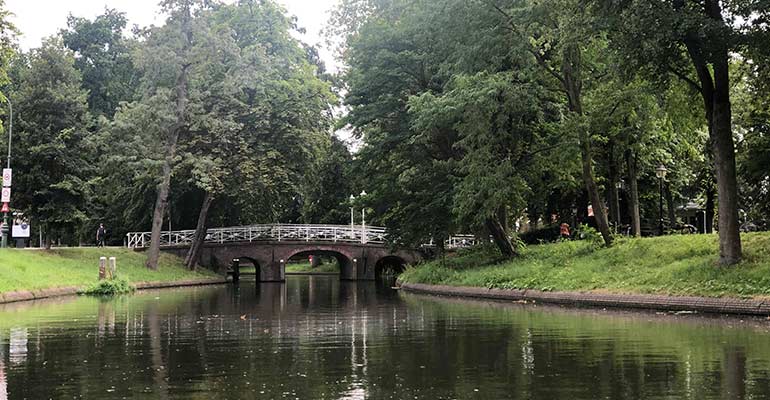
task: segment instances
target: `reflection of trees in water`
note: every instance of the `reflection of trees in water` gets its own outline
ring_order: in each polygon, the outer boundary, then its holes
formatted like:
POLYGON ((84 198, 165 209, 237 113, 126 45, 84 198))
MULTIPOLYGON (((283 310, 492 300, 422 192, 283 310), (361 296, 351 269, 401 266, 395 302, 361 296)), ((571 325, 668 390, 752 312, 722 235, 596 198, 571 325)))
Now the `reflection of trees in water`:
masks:
MULTIPOLYGON (((219 398, 369 398, 471 398, 636 398, 663 395, 680 398, 756 398, 767 394, 770 348, 765 331, 694 320, 668 320, 649 314, 626 315, 593 313, 548 308, 459 301, 401 294, 366 282, 340 283, 333 277, 304 277, 281 284, 259 284, 144 293, 106 303, 83 299, 77 313, 55 319, 71 323, 36 323, 25 327, 25 356, 5 369, 9 390, 14 396, 30 398, 120 398, 124 396, 153 399, 179 398, 208 399, 215 392, 219 398)), ((0 332, 0 353, 10 357, 9 348, 21 349, 20 326, 0 332)), ((54 317, 59 307, 46 311, 54 317)))
POLYGON ((2 352, 0 352, 0 400, 8 400, 7 382, 6 379, 5 370, 4 357, 2 352))

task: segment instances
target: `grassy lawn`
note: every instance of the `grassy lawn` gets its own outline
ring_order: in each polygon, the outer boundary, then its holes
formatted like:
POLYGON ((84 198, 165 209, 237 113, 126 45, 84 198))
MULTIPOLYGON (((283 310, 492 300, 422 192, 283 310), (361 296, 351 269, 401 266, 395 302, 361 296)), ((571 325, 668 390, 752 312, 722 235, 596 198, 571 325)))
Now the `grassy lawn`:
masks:
POLYGON ((145 255, 123 248, 66 248, 47 251, 34 249, 20 250, 12 249, 0 250, 0 292, 41 289, 55 287, 70 286, 83 287, 97 281, 99 256, 116 257, 118 275, 126 278, 131 282, 152 281, 157 282, 212 277, 216 276, 213 272, 202 270, 195 272, 188 271, 183 265, 182 259, 166 254, 161 255, 158 271, 150 271, 144 267, 145 255))
POLYGON ((743 234, 744 259, 740 264, 730 267, 716 266, 718 245, 716 235, 679 235, 651 238, 618 240, 612 248, 594 248, 585 241, 573 241, 527 247, 517 259, 502 262, 490 249, 473 249, 408 269, 400 278, 403 282, 464 286, 518 289, 536 289, 548 291, 597 291, 613 293, 628 293, 744 297, 770 297, 770 232, 743 234))
POLYGON ((291 273, 301 273, 305 272, 324 273, 339 273, 340 271, 338 265, 335 263, 328 263, 322 264, 315 268, 311 268, 309 261, 308 263, 293 263, 285 265, 285 271, 291 273))

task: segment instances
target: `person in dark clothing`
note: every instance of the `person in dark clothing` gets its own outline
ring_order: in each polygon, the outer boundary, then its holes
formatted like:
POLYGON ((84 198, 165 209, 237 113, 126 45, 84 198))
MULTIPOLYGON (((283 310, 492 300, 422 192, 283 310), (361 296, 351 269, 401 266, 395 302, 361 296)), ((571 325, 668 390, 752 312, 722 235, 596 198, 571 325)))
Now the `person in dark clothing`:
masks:
POLYGON ((100 224, 99 228, 97 230, 96 236, 97 246, 99 247, 103 247, 105 246, 106 234, 106 229, 105 229, 103 224, 100 224))

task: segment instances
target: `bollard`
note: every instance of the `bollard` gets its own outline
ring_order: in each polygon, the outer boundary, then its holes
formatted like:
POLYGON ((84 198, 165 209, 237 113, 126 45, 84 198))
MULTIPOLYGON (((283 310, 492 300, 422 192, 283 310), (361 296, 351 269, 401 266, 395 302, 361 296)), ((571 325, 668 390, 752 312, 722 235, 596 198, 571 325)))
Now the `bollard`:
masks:
POLYGON ((109 279, 115 279, 116 275, 116 257, 109 257, 109 279))
POLYGON ((98 278, 99 280, 103 280, 105 279, 107 258, 105 257, 100 257, 99 264, 99 269, 98 278))
POLYGON ((232 266, 233 274, 232 272, 233 278, 233 282, 235 283, 239 282, 240 271, 239 268, 239 259, 233 259, 232 262, 232 266))

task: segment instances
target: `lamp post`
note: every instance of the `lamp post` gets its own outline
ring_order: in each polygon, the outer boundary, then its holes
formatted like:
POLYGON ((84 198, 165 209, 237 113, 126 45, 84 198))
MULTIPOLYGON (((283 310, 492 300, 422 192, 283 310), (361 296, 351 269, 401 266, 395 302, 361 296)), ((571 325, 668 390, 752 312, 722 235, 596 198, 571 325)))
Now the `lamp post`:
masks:
MULTIPOLYGON (((354 203, 357 197, 351 194, 349 199, 350 201, 351 223, 350 221, 351 228, 351 232, 353 232, 355 228, 354 227, 354 203)), ((362 243, 366 243, 365 226, 365 209, 363 206, 361 211, 362 215, 361 236, 362 243)), ((364 190, 359 195, 358 199, 367 195, 367 194, 364 190)))
POLYGON ((662 164, 656 168, 656 175, 659 180, 659 229, 660 235, 663 235, 664 224, 663 217, 663 182, 666 176, 667 172, 667 168, 662 164))
MULTIPOLYGON (((362 243, 366 243, 367 242, 366 238, 365 217, 365 208, 363 205, 361 209, 362 217, 362 243)), ((359 196, 362 198, 368 194, 364 191, 362 191, 359 196)))
POLYGON ((351 194, 349 199, 350 205, 350 222, 351 230, 353 229, 354 225, 354 209, 353 204, 355 199, 354 195, 351 194))
MULTIPOLYGON (((11 147, 13 122, 13 110, 11 101, 6 97, 9 107, 9 126, 8 143, 7 164, 7 168, 10 169, 11 167, 11 147)), ((4 248, 8 248, 8 244, 10 229, 8 223, 8 211, 4 212, 2 230, 2 240, 0 244, 0 247, 4 248)))

